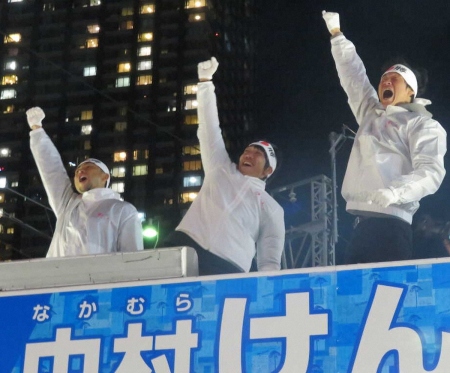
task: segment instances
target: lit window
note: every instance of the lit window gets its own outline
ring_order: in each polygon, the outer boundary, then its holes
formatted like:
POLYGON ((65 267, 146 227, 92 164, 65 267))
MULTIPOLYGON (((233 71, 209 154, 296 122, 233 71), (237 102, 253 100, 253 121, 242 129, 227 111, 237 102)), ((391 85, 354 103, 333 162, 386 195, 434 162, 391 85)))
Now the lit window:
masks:
POLYGON ((90 67, 85 67, 84 70, 84 76, 95 76, 96 74, 96 67, 94 66, 88 66, 90 67))
POLYGON ((111 170, 111 175, 114 177, 125 177, 126 171, 125 167, 113 167, 111 170))
POLYGON ((127 122, 116 122, 114 128, 115 131, 118 132, 122 132, 126 130, 127 126, 127 122))
POLYGON ((147 56, 151 55, 151 48, 150 46, 147 46, 139 48, 138 53, 139 56, 147 56))
POLYGON ((113 182, 111 185, 111 189, 116 192, 119 193, 123 193, 124 191, 125 183, 123 182, 113 182))
POLYGON ((188 187, 201 186, 202 180, 201 176, 188 176, 183 178, 183 185, 184 187, 188 187))
POLYGON ((11 187, 18 187, 19 186, 19 182, 17 181, 12 181, 11 183, 11 187))
POLYGON ((90 0, 90 6, 99 6, 101 4, 101 0, 90 0))
POLYGON ((21 41, 21 34, 19 33, 13 33, 15 34, 10 34, 5 36, 4 39, 4 43, 17 43, 21 41))
POLYGON ((150 158, 149 157, 149 150, 145 149, 146 150, 134 150, 133 153, 133 160, 146 159, 150 158))
POLYGON ((196 115, 186 115, 184 119, 184 124, 189 125, 197 125, 198 123, 198 116, 196 115))
POLYGON ((118 64, 118 68, 117 68, 119 73, 128 72, 131 70, 131 64, 128 62, 124 62, 126 63, 122 63, 118 64))
POLYGON ((155 169, 155 174, 163 174, 163 168, 161 167, 155 169))
POLYGON ((132 30, 133 28, 133 21, 129 20, 127 21, 125 21, 121 22, 120 26, 120 30, 132 30))
POLYGON ((0 151, 0 157, 10 157, 11 155, 11 150, 8 148, 1 148, 0 151))
POLYGON ((98 46, 98 38, 90 38, 92 39, 87 39, 86 42, 86 48, 97 48, 98 46))
POLYGON ((142 76, 138 76, 137 81, 137 85, 145 85, 152 84, 152 75, 144 75, 142 76))
POLYGON ((24 1, 22 0, 8 0, 9 3, 20 2, 24 1))
POLYGON ((201 161, 199 160, 195 160, 193 161, 187 161, 183 162, 183 170, 186 171, 196 171, 201 170, 201 161))
POLYGON ((5 194, 4 193, 0 193, 0 203, 4 203, 5 201, 5 194))
POLYGON ((15 112, 14 111, 14 105, 8 105, 4 108, 3 113, 3 114, 7 114, 15 112))
POLYGON ((138 176, 147 175, 148 173, 148 166, 146 165, 135 165, 137 166, 133 166, 133 176, 138 176))
POLYGON ((186 115, 184 118, 184 124, 186 124, 193 125, 198 124, 198 118, 197 114, 192 114, 194 115, 186 115))
POLYGON ((86 140, 85 142, 84 140, 84 144, 83 146, 84 150, 90 150, 91 148, 91 142, 90 140, 86 140))
POLYGON ((196 94, 198 89, 197 85, 195 84, 193 85, 188 85, 184 87, 184 94, 187 95, 192 94, 196 94))
POLYGON ((81 111, 81 120, 91 120, 93 117, 93 111, 91 110, 84 110, 86 111, 81 111))
POLYGON ((92 25, 88 25, 87 27, 88 33, 94 34, 99 32, 100 30, 100 28, 98 24, 94 24, 92 25))
POLYGON ((92 131, 92 125, 82 125, 81 130, 81 134, 84 135, 90 135, 92 131))
POLYGON ((9 234, 14 234, 14 227, 9 227, 8 229, 7 227, 6 233, 9 234))
POLYGON ((185 105, 185 110, 196 109, 198 105, 198 104, 197 100, 186 100, 185 105))
POLYGON ((190 8, 197 8, 206 6, 206 0, 186 0, 186 4, 185 8, 189 9, 190 8))
POLYGON ((0 188, 5 188, 7 185, 7 181, 6 177, 0 177, 0 188))
POLYGON ((114 159, 113 157, 114 162, 121 162, 126 160, 127 156, 126 152, 122 151, 118 152, 115 152, 114 155, 114 159))
POLYGON ((146 70, 151 70, 152 66, 152 61, 150 60, 145 60, 138 62, 137 68, 139 71, 146 70))
POLYGON ((117 78, 116 81, 115 86, 118 87, 126 87, 130 85, 130 78, 128 77, 119 77, 121 78, 117 78))
POLYGON ((131 7, 127 8, 122 8, 121 16, 122 14, 122 16, 126 16, 133 15, 134 11, 133 13, 133 8, 131 7))
POLYGON ((15 98, 17 94, 16 90, 12 89, 5 89, 1 91, 0 95, 0 99, 8 99, 15 98))
POLYGON ((146 42, 154 40, 153 39, 153 33, 151 32, 148 32, 144 33, 140 33, 138 36, 138 41, 142 42, 146 42))
POLYGON ((16 70, 17 66, 17 65, 16 61, 9 61, 5 63, 5 70, 16 70))
POLYGON ((197 13, 195 14, 190 14, 188 18, 189 22, 193 22, 205 20, 205 13, 197 13))
POLYGON ((190 193, 183 193, 181 194, 181 198, 180 202, 183 203, 187 203, 191 202, 196 198, 198 193, 192 192, 188 192, 190 193))
POLYGON ((152 4, 145 4, 141 6, 140 11, 141 14, 146 14, 153 13, 154 11, 154 5, 152 4))
POLYGON ((199 146, 184 146, 183 149, 183 154, 186 155, 198 155, 200 154, 200 150, 199 146))
POLYGON ((2 85, 10 85, 17 84, 18 80, 18 77, 15 75, 7 75, 2 78, 2 85))

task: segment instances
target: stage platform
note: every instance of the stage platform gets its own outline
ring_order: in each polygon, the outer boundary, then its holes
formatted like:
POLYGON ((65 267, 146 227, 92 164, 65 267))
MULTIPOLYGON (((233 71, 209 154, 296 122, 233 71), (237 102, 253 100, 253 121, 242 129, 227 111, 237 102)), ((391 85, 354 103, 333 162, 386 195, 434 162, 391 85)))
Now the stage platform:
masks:
POLYGON ((137 253, 5 263, 0 264, 0 317, 2 321, 0 332, 0 352, 1 372, 24 373, 58 372, 87 372, 182 373, 199 372, 222 373, 258 372, 309 373, 417 373, 450 371, 450 357, 447 353, 450 341, 450 258, 361 265, 320 267, 261 273, 200 277, 196 276, 195 252, 188 248, 168 248, 137 253))

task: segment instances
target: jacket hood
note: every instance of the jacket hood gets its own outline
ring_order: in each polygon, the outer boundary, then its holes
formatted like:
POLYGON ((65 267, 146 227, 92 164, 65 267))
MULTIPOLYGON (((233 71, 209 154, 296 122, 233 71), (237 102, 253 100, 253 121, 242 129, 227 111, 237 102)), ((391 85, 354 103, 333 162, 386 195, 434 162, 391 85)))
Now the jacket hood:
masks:
POLYGON ((402 107, 411 112, 415 112, 420 114, 425 117, 432 118, 432 113, 427 110, 425 106, 425 105, 430 104, 431 104, 431 101, 423 99, 415 99, 413 103, 401 104, 397 105, 401 107, 402 107))

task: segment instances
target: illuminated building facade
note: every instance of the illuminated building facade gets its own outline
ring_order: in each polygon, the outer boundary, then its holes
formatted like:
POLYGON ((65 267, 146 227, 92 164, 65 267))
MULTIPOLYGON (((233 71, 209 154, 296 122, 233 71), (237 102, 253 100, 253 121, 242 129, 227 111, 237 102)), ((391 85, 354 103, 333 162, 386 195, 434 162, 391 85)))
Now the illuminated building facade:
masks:
POLYGON ((254 23, 253 0, 236 0, 228 2, 213 0, 4 0, 0 6, 0 67, 2 74, 0 92, 0 180, 7 183, 7 189, 0 190, 0 207, 9 217, 0 219, 0 258, 7 259, 43 257, 48 246, 48 239, 37 235, 17 220, 29 225, 48 235, 52 234, 53 214, 10 191, 16 191, 43 204, 47 203, 45 191, 29 149, 29 133, 25 112, 29 107, 40 106, 45 112, 44 127, 59 150, 70 176, 79 162, 89 157, 99 158, 107 164, 112 174, 111 187, 134 205, 148 219, 159 222, 161 235, 174 228, 201 186, 203 177, 196 131, 198 122, 196 108, 197 63, 214 55, 220 61, 220 69, 215 76, 222 129, 231 156, 236 155, 245 145, 254 131, 253 117, 254 23))

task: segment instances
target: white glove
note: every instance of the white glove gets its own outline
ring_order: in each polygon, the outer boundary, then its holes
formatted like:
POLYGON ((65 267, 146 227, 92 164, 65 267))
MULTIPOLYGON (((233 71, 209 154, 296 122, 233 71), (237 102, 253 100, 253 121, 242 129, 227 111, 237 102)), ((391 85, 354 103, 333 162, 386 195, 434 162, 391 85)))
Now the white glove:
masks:
POLYGON ((199 80, 204 79, 208 80, 212 80, 212 77, 214 73, 215 73, 217 69, 219 64, 216 58, 214 57, 213 57, 209 60, 205 61, 198 64, 198 76, 199 80))
POLYGON ((388 188, 383 188, 385 189, 379 189, 369 194, 368 198, 368 202, 369 204, 374 203, 384 208, 388 207, 390 205, 395 204, 399 202, 399 198, 397 196, 392 190, 388 188))
POLYGON ((33 128, 33 126, 37 126, 42 127, 42 121, 45 117, 45 114, 43 110, 39 107, 35 107, 28 109, 26 112, 28 124, 29 124, 30 128, 33 128))
POLYGON ((327 27, 331 34, 331 30, 336 29, 340 29, 340 22, 339 15, 338 13, 330 12, 323 10, 322 12, 322 16, 326 23, 327 27))

